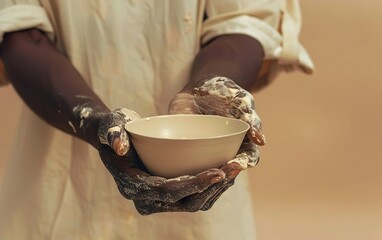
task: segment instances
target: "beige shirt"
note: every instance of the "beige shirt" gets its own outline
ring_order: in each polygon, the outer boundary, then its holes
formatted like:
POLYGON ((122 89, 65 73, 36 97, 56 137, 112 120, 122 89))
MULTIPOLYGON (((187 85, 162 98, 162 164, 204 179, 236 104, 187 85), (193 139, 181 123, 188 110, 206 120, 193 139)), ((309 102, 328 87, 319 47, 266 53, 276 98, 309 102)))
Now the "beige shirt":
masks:
MULTIPOLYGON (((308 55, 298 40, 301 20, 298 2, 291 0, 214 0, 160 0, 114 0, 109 2, 101 0, 0 0, 0 43, 4 33, 35 27, 47 32, 59 50, 65 54, 95 91, 110 108, 125 107, 137 111, 142 117, 166 113, 169 100, 186 84, 193 59, 202 45, 217 36, 225 34, 244 34, 257 39, 263 46, 267 60, 271 63, 265 77, 272 79, 281 71, 299 69, 307 73, 312 71, 313 65, 308 55), (202 21, 206 13, 207 19, 202 21)), ((194 213, 163 213, 143 217, 137 213, 131 201, 124 199, 119 193, 111 176, 101 162, 96 151, 85 143, 50 127, 24 107, 17 140, 0 191, 0 239, 155 239, 254 239, 255 235, 250 196, 246 173, 240 174, 236 184, 225 193, 210 211, 194 213)), ((6 77, 0 66, 0 82, 6 83, 6 77)))

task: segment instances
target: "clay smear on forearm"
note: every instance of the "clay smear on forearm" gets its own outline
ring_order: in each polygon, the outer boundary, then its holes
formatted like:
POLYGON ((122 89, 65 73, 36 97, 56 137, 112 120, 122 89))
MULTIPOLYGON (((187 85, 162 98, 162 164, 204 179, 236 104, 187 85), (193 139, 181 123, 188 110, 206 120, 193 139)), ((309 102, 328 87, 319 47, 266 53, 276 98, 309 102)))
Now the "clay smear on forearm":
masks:
POLYGON ((72 109, 73 112, 77 117, 79 120, 78 129, 82 129, 82 128, 86 127, 85 123, 88 118, 93 114, 94 110, 92 107, 90 107, 88 103, 83 103, 85 104, 78 105, 72 109))

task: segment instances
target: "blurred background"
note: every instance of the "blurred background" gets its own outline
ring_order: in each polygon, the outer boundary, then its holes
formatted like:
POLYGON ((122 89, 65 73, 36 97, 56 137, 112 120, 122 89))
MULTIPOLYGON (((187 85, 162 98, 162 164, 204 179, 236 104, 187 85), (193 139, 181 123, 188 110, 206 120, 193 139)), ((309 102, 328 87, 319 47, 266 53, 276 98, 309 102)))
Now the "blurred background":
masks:
MULTIPOLYGON (((295 73, 282 75, 270 87, 255 95, 258 112, 262 119, 269 144, 261 148, 262 160, 256 168, 250 170, 253 199, 259 240, 337 240, 382 239, 382 110, 382 70, 381 66, 382 42, 382 2, 375 0, 366 1, 358 0, 301 0, 303 19, 301 41, 315 62, 316 72, 311 76, 295 73)), ((20 114, 21 102, 10 86, 0 89, 0 107, 1 111, 0 132, 0 177, 6 160, 10 153, 20 114)))

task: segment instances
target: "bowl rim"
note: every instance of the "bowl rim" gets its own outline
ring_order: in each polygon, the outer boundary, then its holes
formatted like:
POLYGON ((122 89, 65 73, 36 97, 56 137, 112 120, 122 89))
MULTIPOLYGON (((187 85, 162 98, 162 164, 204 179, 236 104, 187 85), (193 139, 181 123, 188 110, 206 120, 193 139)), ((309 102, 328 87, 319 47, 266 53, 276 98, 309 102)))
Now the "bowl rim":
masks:
POLYGON ((248 131, 250 127, 250 125, 246 122, 240 119, 239 119, 228 117, 217 115, 192 114, 191 114, 169 114, 165 115, 160 115, 148 117, 143 118, 132 121, 125 124, 125 129, 131 137, 131 134, 147 138, 154 139, 170 141, 192 141, 199 140, 197 141, 205 140, 218 139, 232 136, 237 135, 239 135, 248 131), (157 119, 158 118, 166 118, 168 117, 190 117, 190 118, 194 117, 203 118, 203 117, 216 118, 224 119, 228 121, 239 122, 246 126, 245 129, 234 133, 225 134, 221 135, 208 137, 198 138, 166 138, 151 136, 146 135, 138 133, 132 130, 129 130, 128 127, 131 123, 131 125, 135 123, 145 121, 153 118, 157 119))

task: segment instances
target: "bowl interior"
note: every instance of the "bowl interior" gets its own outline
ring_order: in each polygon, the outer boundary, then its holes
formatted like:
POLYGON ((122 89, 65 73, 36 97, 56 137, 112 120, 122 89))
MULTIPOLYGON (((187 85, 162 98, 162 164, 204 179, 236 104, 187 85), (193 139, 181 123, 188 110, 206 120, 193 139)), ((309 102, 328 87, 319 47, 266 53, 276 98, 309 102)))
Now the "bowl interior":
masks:
POLYGON ((245 132, 249 129, 249 125, 243 121, 236 119, 212 115, 189 115, 180 114, 178 115, 165 115, 145 118, 134 121, 125 125, 126 130, 131 133, 147 137, 161 139, 188 140, 215 138, 219 138, 245 132))

